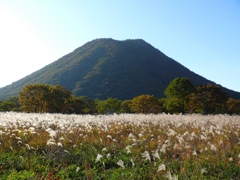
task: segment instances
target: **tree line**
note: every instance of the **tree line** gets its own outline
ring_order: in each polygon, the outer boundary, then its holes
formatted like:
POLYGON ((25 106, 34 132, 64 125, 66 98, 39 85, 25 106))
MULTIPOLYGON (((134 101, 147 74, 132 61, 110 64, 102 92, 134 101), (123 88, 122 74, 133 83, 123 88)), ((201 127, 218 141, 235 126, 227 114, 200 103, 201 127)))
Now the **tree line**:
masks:
POLYGON ((212 84, 207 84, 194 86, 188 78, 175 78, 168 86, 165 90, 165 98, 157 98, 152 95, 140 95, 130 100, 120 100, 116 98, 109 98, 105 100, 92 99, 85 96, 76 97, 64 87, 60 85, 53 86, 44 84, 28 84, 23 88, 18 97, 11 97, 6 100, 0 102, 0 111, 13 111, 39 113, 58 113, 73 114, 71 113, 80 114, 100 114, 123 113, 171 113, 180 114, 190 113, 213 114, 218 114, 222 113, 233 114, 240 114, 240 100, 229 98, 226 92, 223 92, 220 86, 212 84))

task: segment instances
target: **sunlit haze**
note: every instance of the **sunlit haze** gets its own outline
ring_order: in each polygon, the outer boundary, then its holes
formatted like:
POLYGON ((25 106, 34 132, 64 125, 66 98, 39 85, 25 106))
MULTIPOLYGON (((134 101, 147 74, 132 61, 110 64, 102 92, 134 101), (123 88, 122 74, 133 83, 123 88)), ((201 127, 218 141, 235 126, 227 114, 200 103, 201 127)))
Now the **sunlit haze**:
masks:
POLYGON ((192 1, 188 0, 154 0, 150 1, 136 0, 109 0, 99 1, 93 0, 83 1, 71 0, 67 1, 63 0, 43 0, 39 1, 25 0, 0 0, 0 57, 1 61, 0 80, 0 87, 3 87, 28 75, 69 53, 75 49, 92 40, 98 38, 112 38, 117 40, 134 39, 143 39, 150 44, 194 72, 227 88, 240 92, 239 70, 240 64, 240 0, 196 0, 192 1))

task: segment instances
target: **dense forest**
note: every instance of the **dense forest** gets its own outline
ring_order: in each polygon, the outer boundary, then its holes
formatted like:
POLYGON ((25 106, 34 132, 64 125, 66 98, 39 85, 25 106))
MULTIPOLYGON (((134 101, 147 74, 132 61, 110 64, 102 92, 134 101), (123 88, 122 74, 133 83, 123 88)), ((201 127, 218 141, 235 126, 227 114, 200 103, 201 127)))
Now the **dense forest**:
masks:
POLYGON ((190 113, 213 114, 240 114, 240 101, 229 97, 226 92, 222 91, 221 87, 211 84, 207 84, 194 86, 190 80, 186 78, 175 78, 167 87, 164 92, 166 98, 157 98, 153 95, 143 94, 128 100, 120 100, 113 97, 105 99, 106 100, 93 99, 86 96, 80 96, 78 97, 74 95, 64 87, 60 85, 53 86, 45 84, 29 84, 24 87, 17 97, 12 97, 0 102, 0 111, 13 111, 39 113, 58 113, 73 114, 71 113, 80 114, 101 114, 124 113, 142 113, 146 114, 151 113, 171 113, 180 114, 190 113))

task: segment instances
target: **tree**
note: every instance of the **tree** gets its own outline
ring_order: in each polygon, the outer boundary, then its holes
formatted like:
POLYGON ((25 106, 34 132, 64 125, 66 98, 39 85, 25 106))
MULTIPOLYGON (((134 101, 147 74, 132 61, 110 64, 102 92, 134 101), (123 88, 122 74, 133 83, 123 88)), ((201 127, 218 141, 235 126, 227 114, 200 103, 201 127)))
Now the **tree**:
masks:
POLYGON ((171 81, 167 88, 166 88, 164 93, 167 97, 165 104, 164 104, 167 110, 173 113, 185 113, 186 109, 186 105, 189 101, 189 96, 194 89, 194 87, 190 80, 186 78, 176 78, 172 81, 171 81))
POLYGON ((151 95, 141 95, 132 99, 130 104, 129 105, 132 111, 136 113, 145 113, 143 114, 150 113, 158 113, 160 108, 159 106, 158 99, 151 95))
POLYGON ((226 109, 226 105, 228 98, 227 94, 226 92, 222 92, 221 87, 216 85, 210 84, 206 84, 204 85, 200 85, 195 88, 195 92, 191 95, 191 100, 193 105, 194 103, 196 109, 200 110, 203 114, 207 114, 212 113, 212 114, 221 113, 225 113, 226 109))
POLYGON ((240 100, 232 99, 234 98, 229 98, 227 102, 227 110, 229 114, 240 114, 240 100))
POLYGON ((75 114, 83 114, 83 110, 82 112, 83 106, 83 102, 80 98, 73 96, 72 95, 70 99, 64 106, 63 113, 70 114, 74 113, 75 114))
POLYGON ((121 108, 121 100, 120 100, 116 98, 108 98, 106 101, 106 109, 108 113, 119 113, 121 108))
POLYGON ((116 98, 109 98, 106 100, 102 101, 98 101, 97 105, 97 109, 99 113, 103 114, 108 113, 119 113, 121 108, 121 100, 119 100, 116 98))
POLYGON ((130 107, 131 101, 132 100, 124 100, 121 104, 121 112, 124 113, 132 113, 132 111, 130 107))
POLYGON ((27 84, 22 90, 19 94, 19 101, 21 105, 21 110, 24 112, 29 112, 42 113, 47 111, 47 104, 49 97, 50 89, 49 91, 50 85, 36 84, 30 85, 32 84, 27 84))
POLYGON ((160 108, 160 112, 167 112, 167 111, 164 105, 165 104, 167 99, 165 98, 160 98, 162 99, 158 99, 158 103, 160 108))
POLYGON ((97 104, 96 109, 97 107, 97 112, 100 114, 105 114, 106 112, 106 102, 103 100, 97 100, 96 102, 97 104))
POLYGON ((87 97, 88 96, 83 96, 79 97, 79 98, 82 102, 83 103, 81 108, 81 112, 84 114, 92 114, 97 113, 96 105, 97 107, 95 100, 92 99, 87 97))
POLYGON ((55 85, 57 86, 53 86, 49 87, 50 92, 47 100, 47 112, 54 113, 66 113, 68 110, 68 103, 69 105, 72 97, 72 95, 70 91, 69 91, 64 87, 60 85, 55 85))
POLYGON ((19 101, 21 105, 20 109, 24 112, 28 112, 43 113, 47 112, 54 113, 66 113, 71 112, 72 107, 70 107, 71 103, 72 103, 73 97, 70 91, 60 85, 53 86, 41 84, 27 84, 22 90, 19 94, 19 101))
POLYGON ((19 111, 20 106, 18 97, 9 97, 9 98, 5 100, 0 103, 0 111, 19 111))

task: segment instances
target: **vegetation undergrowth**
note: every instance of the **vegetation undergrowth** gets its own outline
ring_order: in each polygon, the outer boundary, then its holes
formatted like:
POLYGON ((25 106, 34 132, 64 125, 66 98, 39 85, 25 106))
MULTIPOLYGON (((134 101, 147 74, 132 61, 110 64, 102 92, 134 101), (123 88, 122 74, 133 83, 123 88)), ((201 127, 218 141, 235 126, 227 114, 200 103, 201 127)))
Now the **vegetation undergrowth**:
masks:
POLYGON ((212 116, 192 115, 170 115, 166 114, 152 115, 129 114, 111 115, 99 115, 95 116, 85 115, 41 114, 8 113, 0 113, 0 179, 110 179, 114 180, 119 179, 218 179, 240 179, 240 116, 216 115, 212 116))

